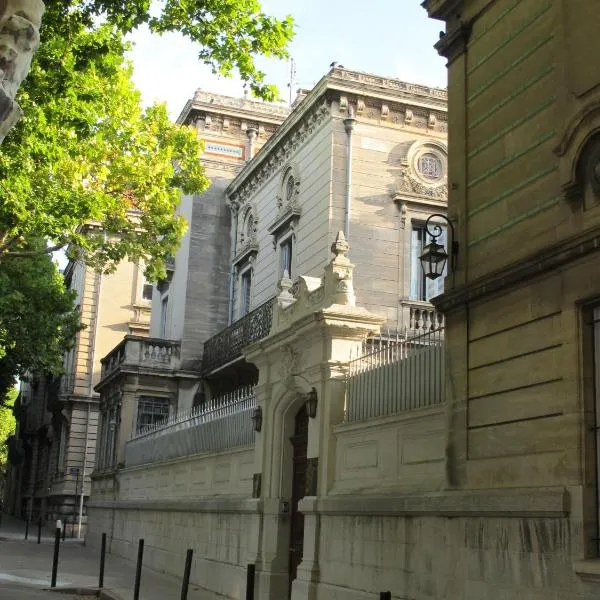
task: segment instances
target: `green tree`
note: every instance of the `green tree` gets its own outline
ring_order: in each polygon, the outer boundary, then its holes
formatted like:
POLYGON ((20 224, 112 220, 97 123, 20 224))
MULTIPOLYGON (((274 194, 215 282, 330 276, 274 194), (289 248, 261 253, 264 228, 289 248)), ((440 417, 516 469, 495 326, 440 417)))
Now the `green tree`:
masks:
POLYGON ((149 278, 158 279, 164 274, 164 259, 175 252, 185 227, 184 219, 175 214, 181 193, 203 192, 208 183, 198 159, 200 145, 193 130, 170 123, 164 106, 158 104, 142 111, 139 94, 131 83, 131 68, 125 60, 126 47, 120 32, 108 24, 89 30, 74 13, 68 26, 50 11, 43 27, 41 46, 18 97, 25 115, 0 148, 0 261, 4 262, 64 247, 97 268, 109 271, 126 256, 133 261, 144 260, 149 278), (25 249, 31 239, 48 239, 48 246, 38 250, 25 249))
POLYGON ((248 83, 254 94, 268 100, 274 100, 278 95, 275 87, 265 83, 265 74, 256 67, 255 57, 259 55, 277 58, 288 57, 287 46, 294 34, 292 16, 281 19, 272 18, 263 12, 259 0, 164 0, 154 3, 149 0, 56 0, 53 4, 57 8, 62 19, 66 20, 74 9, 78 11, 87 24, 91 25, 99 15, 125 32, 129 32, 142 24, 147 24, 155 33, 179 32, 200 45, 199 58, 212 68, 213 72, 228 76, 236 69, 242 80, 248 83))
MULTIPOLYGON (((61 273, 48 255, 41 253, 22 260, 0 261, 0 403, 13 386, 17 377, 26 377, 29 372, 61 373, 63 352, 70 347, 80 326, 79 312, 74 308, 74 293, 66 290, 61 273)), ((36 246, 29 245, 27 250, 35 250, 36 246)), ((41 246, 43 242, 38 242, 37 247, 41 246)))
MULTIPOLYGON (((17 390, 13 387, 7 396, 6 401, 4 405, 0 404, 0 480, 4 478, 7 463, 8 453, 7 440, 15 432, 15 420, 12 409, 17 395, 17 390)), ((2 487, 0 484, 0 490, 2 487)))

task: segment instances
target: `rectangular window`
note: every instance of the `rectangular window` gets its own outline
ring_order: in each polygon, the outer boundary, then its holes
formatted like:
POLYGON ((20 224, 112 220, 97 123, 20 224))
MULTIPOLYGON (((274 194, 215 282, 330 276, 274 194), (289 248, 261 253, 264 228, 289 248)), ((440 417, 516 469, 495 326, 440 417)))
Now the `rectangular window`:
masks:
POLYGON ((241 303, 240 308, 241 312, 241 316, 248 314, 250 310, 251 293, 252 279, 252 269, 250 268, 242 274, 241 279, 241 298, 240 296, 241 303))
POLYGON ((168 299, 168 295, 162 299, 161 305, 160 324, 160 337, 166 340, 167 326, 168 299))
POLYGON ((137 421, 136 431, 139 432, 145 427, 163 422, 169 417, 169 408, 170 402, 168 398, 155 397, 151 396, 140 396, 138 400, 137 421))
POLYGON ((292 261, 293 245, 292 238, 290 237, 280 245, 280 254, 281 258, 280 263, 280 278, 283 277, 285 271, 287 271, 289 279, 292 279, 292 261))
POLYGON ((153 289, 153 285, 151 284, 146 283, 143 285, 142 292, 142 297, 144 300, 151 301, 152 299, 153 289))
MULTIPOLYGON (((411 252, 410 256, 411 260, 411 276, 410 299, 421 301, 429 301, 430 299, 443 293, 444 289, 444 280, 447 274, 447 263, 442 276, 435 280, 430 279, 425 277, 420 261, 420 257, 425 246, 433 240, 428 234, 424 226, 413 223, 411 235, 411 252)), ((448 252, 447 234, 446 228, 442 226, 442 234, 437 238, 437 242, 445 247, 448 252)))

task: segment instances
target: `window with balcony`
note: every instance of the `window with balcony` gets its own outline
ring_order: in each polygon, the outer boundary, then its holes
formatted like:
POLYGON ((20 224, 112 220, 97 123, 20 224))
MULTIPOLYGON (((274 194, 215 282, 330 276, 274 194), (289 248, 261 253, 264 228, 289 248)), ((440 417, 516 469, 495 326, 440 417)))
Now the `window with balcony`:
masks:
POLYGON ((136 430, 138 433, 145 428, 165 421, 169 417, 170 398, 149 396, 140 396, 138 400, 137 415, 137 421, 136 430))
POLYGON ((166 339, 167 335, 168 311, 168 295, 162 298, 161 304, 160 323, 160 338, 166 339))
MULTIPOLYGON (((433 240, 427 232, 423 223, 413 222, 411 234, 411 251, 410 255, 411 263, 410 299, 418 301, 429 301, 434 297, 440 295, 444 290, 444 280, 447 273, 447 264, 443 276, 435 280, 430 279, 425 277, 419 258, 423 252, 423 248, 433 240)), ((442 235, 437 239, 437 243, 444 245, 447 249, 447 235, 446 228, 442 226, 442 235)))
POLYGON ((280 266, 279 271, 279 279, 281 279, 286 271, 290 280, 292 278, 293 256, 293 236, 291 235, 281 242, 279 246, 279 262, 280 266))
POLYGON ((252 268, 248 267, 241 275, 240 282, 240 317, 250 313, 252 284, 252 268))

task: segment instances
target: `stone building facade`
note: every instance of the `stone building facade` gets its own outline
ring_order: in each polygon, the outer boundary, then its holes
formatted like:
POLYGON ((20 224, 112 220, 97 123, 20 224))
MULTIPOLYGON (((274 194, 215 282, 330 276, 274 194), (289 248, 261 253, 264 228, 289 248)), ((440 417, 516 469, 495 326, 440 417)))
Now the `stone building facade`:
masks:
MULTIPOLYGON (((176 256, 172 279, 160 285, 153 298, 152 337, 144 341, 127 338, 103 359, 100 440, 90 508, 89 542, 94 545, 106 531, 112 553, 129 557, 140 536, 146 540, 145 560, 152 567, 178 574, 186 546, 197 549, 192 581, 210 597, 241 598, 245 592, 247 564, 256 565, 256 598, 365 597, 398 587, 411 576, 411 590, 426 588, 431 573, 411 574, 413 566, 396 569, 409 544, 417 546, 412 560, 427 560, 431 549, 415 531, 408 542, 399 533, 409 520, 404 511, 420 510, 421 517, 452 509, 452 498, 439 504, 436 494, 445 486, 443 394, 414 401, 431 367, 439 375, 445 363, 429 351, 441 348, 443 319, 428 300, 443 288, 426 283, 418 258, 428 238, 423 227, 428 216, 445 212, 447 173, 445 91, 335 67, 302 98, 257 154, 224 186, 219 206, 210 192, 202 214, 227 215, 229 253, 204 247, 198 235, 197 258, 207 265, 196 276, 190 262, 176 256), (351 369, 380 361, 382 369, 365 375, 389 383, 391 369, 407 370, 399 357, 410 357, 411 376, 405 399, 373 395, 369 416, 351 415, 348 380, 351 369), (183 369, 183 339, 202 340, 194 325, 196 318, 205 338, 183 369), (355 358, 372 348, 366 339, 385 329, 376 359, 355 358), (177 327, 178 318, 183 323, 174 340, 168 340, 167 327, 177 327), (378 540, 386 542, 385 553, 376 550, 378 540), (164 294, 170 294, 163 314, 164 294)), ((189 237, 181 246, 184 254, 194 235, 193 218, 189 237)), ((204 244, 214 243, 206 230, 204 244)))
POLYGON ((203 358, 203 342, 228 324, 229 265, 231 224, 224 190, 249 159, 254 156, 289 114, 288 107, 242 98, 234 98, 197 90, 178 117, 178 123, 194 126, 204 145, 204 151, 200 158, 211 184, 208 190, 200 195, 182 197, 179 210, 188 222, 188 228, 176 254, 168 265, 168 278, 153 288, 150 339, 144 340, 128 335, 102 357, 102 374, 96 388, 101 395, 104 418, 99 429, 103 450, 97 456, 97 476, 107 487, 114 484, 114 470, 124 463, 124 447, 129 438, 141 429, 201 402, 203 397, 200 366, 203 358))
POLYGON ((64 272, 65 281, 68 288, 75 291, 84 329, 78 333, 74 346, 65 356, 64 365, 65 375, 55 379, 40 375, 34 377, 32 384, 24 383, 17 404, 17 437, 20 441, 20 463, 11 469, 10 477, 11 485, 7 497, 10 511, 22 517, 67 520, 69 532, 74 520, 79 524, 79 514, 83 506, 83 522, 85 522, 85 508, 90 492, 90 476, 94 467, 99 408, 99 396, 93 389, 101 377, 101 359, 126 333, 138 338, 149 335, 152 287, 143 277, 143 268, 136 264, 123 261, 111 275, 102 275, 79 261, 70 261, 64 272))
MULTIPOLYGON (((449 210, 460 246, 456 269, 446 280, 445 293, 434 302, 446 315, 448 378, 447 492, 463 498, 464 534, 448 538, 464 580, 449 598, 596 598, 599 594, 599 474, 598 417, 599 413, 598 312, 600 293, 598 241, 600 232, 600 65, 590 57, 598 55, 599 6, 592 0, 502 2, 497 0, 427 0, 423 3, 431 16, 446 22, 446 31, 435 47, 448 58, 450 143, 449 210), (481 494, 504 499, 501 513, 491 514, 481 504, 481 494)), ((445 520, 445 530, 456 526, 445 520)))

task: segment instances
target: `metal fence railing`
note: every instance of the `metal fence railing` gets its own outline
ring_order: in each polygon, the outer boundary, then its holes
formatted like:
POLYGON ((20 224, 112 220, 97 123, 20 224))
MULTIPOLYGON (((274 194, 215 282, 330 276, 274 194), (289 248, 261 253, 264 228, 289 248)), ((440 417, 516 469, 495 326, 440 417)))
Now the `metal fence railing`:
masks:
POLYGON ((358 421, 398 413, 423 407, 443 403, 445 393, 445 383, 444 328, 438 328, 413 338, 403 339, 399 337, 382 336, 375 341, 370 341, 364 345, 361 354, 350 362, 347 380, 345 422, 358 421))
POLYGON ((252 414, 257 404, 254 386, 247 386, 225 395, 213 399, 194 409, 180 413, 162 422, 144 428, 127 443, 125 449, 125 465, 130 466, 161 461, 198 453, 211 452, 253 444, 254 438, 252 414))

